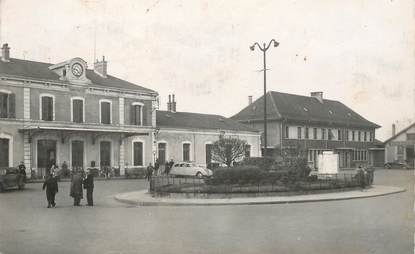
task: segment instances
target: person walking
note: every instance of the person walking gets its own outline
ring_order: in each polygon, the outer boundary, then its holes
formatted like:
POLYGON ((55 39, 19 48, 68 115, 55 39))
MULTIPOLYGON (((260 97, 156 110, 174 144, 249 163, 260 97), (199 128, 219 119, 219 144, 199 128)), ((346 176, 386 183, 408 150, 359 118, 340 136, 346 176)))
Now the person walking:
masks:
POLYGON ((154 169, 151 162, 150 162, 148 167, 147 168, 146 173, 146 177, 148 181, 150 181, 153 174, 153 171, 154 169))
POLYGON ((87 172, 87 177, 83 180, 84 189, 86 189, 87 195, 87 202, 88 206, 93 206, 93 197, 94 181, 94 177, 91 171, 89 169, 87 172))
POLYGON ((58 185, 57 180, 55 174, 51 172, 47 178, 45 180, 42 189, 43 190, 47 189, 46 190, 46 196, 48 203, 47 209, 48 208, 55 207, 56 205, 55 200, 55 196, 58 191, 58 185))
POLYGON ((83 192, 82 185, 83 181, 82 176, 80 172, 76 172, 73 176, 72 178, 70 192, 70 196, 73 197, 74 201, 74 206, 80 206, 80 201, 83 197, 83 192))

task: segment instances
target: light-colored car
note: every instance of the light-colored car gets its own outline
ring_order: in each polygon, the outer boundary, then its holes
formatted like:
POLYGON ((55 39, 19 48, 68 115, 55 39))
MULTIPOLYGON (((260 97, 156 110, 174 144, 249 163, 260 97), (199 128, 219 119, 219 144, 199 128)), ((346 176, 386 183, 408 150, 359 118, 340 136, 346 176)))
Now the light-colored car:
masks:
POLYGON ((205 177, 212 176, 213 172, 209 169, 199 166, 194 163, 190 162, 178 162, 173 165, 173 166, 169 173, 170 175, 181 176, 196 176, 200 178, 205 177))

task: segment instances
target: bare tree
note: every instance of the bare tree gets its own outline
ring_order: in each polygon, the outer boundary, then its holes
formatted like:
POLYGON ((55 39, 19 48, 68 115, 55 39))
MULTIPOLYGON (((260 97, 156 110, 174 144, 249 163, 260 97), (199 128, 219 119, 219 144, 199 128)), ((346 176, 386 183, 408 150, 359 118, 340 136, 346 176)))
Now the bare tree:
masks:
POLYGON ((226 138, 224 137, 213 143, 212 148, 212 156, 214 160, 226 164, 229 168, 234 162, 244 158, 245 154, 247 143, 246 141, 236 138, 226 138))

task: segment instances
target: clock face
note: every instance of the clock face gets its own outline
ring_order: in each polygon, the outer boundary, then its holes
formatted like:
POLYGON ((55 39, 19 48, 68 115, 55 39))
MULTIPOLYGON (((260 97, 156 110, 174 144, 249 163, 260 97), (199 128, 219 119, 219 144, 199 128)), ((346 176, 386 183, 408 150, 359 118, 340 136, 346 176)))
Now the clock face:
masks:
POLYGON ((71 68, 71 70, 74 76, 79 77, 83 74, 83 67, 82 65, 78 63, 74 63, 71 68))

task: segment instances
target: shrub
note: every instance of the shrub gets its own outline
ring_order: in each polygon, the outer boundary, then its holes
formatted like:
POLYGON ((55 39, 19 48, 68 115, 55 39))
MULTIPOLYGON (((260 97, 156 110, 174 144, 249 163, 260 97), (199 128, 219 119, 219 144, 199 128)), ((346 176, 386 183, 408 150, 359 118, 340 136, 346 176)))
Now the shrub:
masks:
POLYGON ((213 173, 213 177, 206 180, 206 183, 211 185, 230 184, 234 184, 245 185, 274 183, 278 180, 282 178, 287 172, 271 172, 260 169, 253 167, 242 166, 240 167, 236 167, 224 169, 218 169, 213 173))
POLYGON ((248 157, 250 158, 246 158, 239 164, 245 166, 250 166, 254 168, 264 169, 268 169, 272 168, 272 165, 276 163, 275 159, 271 157, 248 157))

